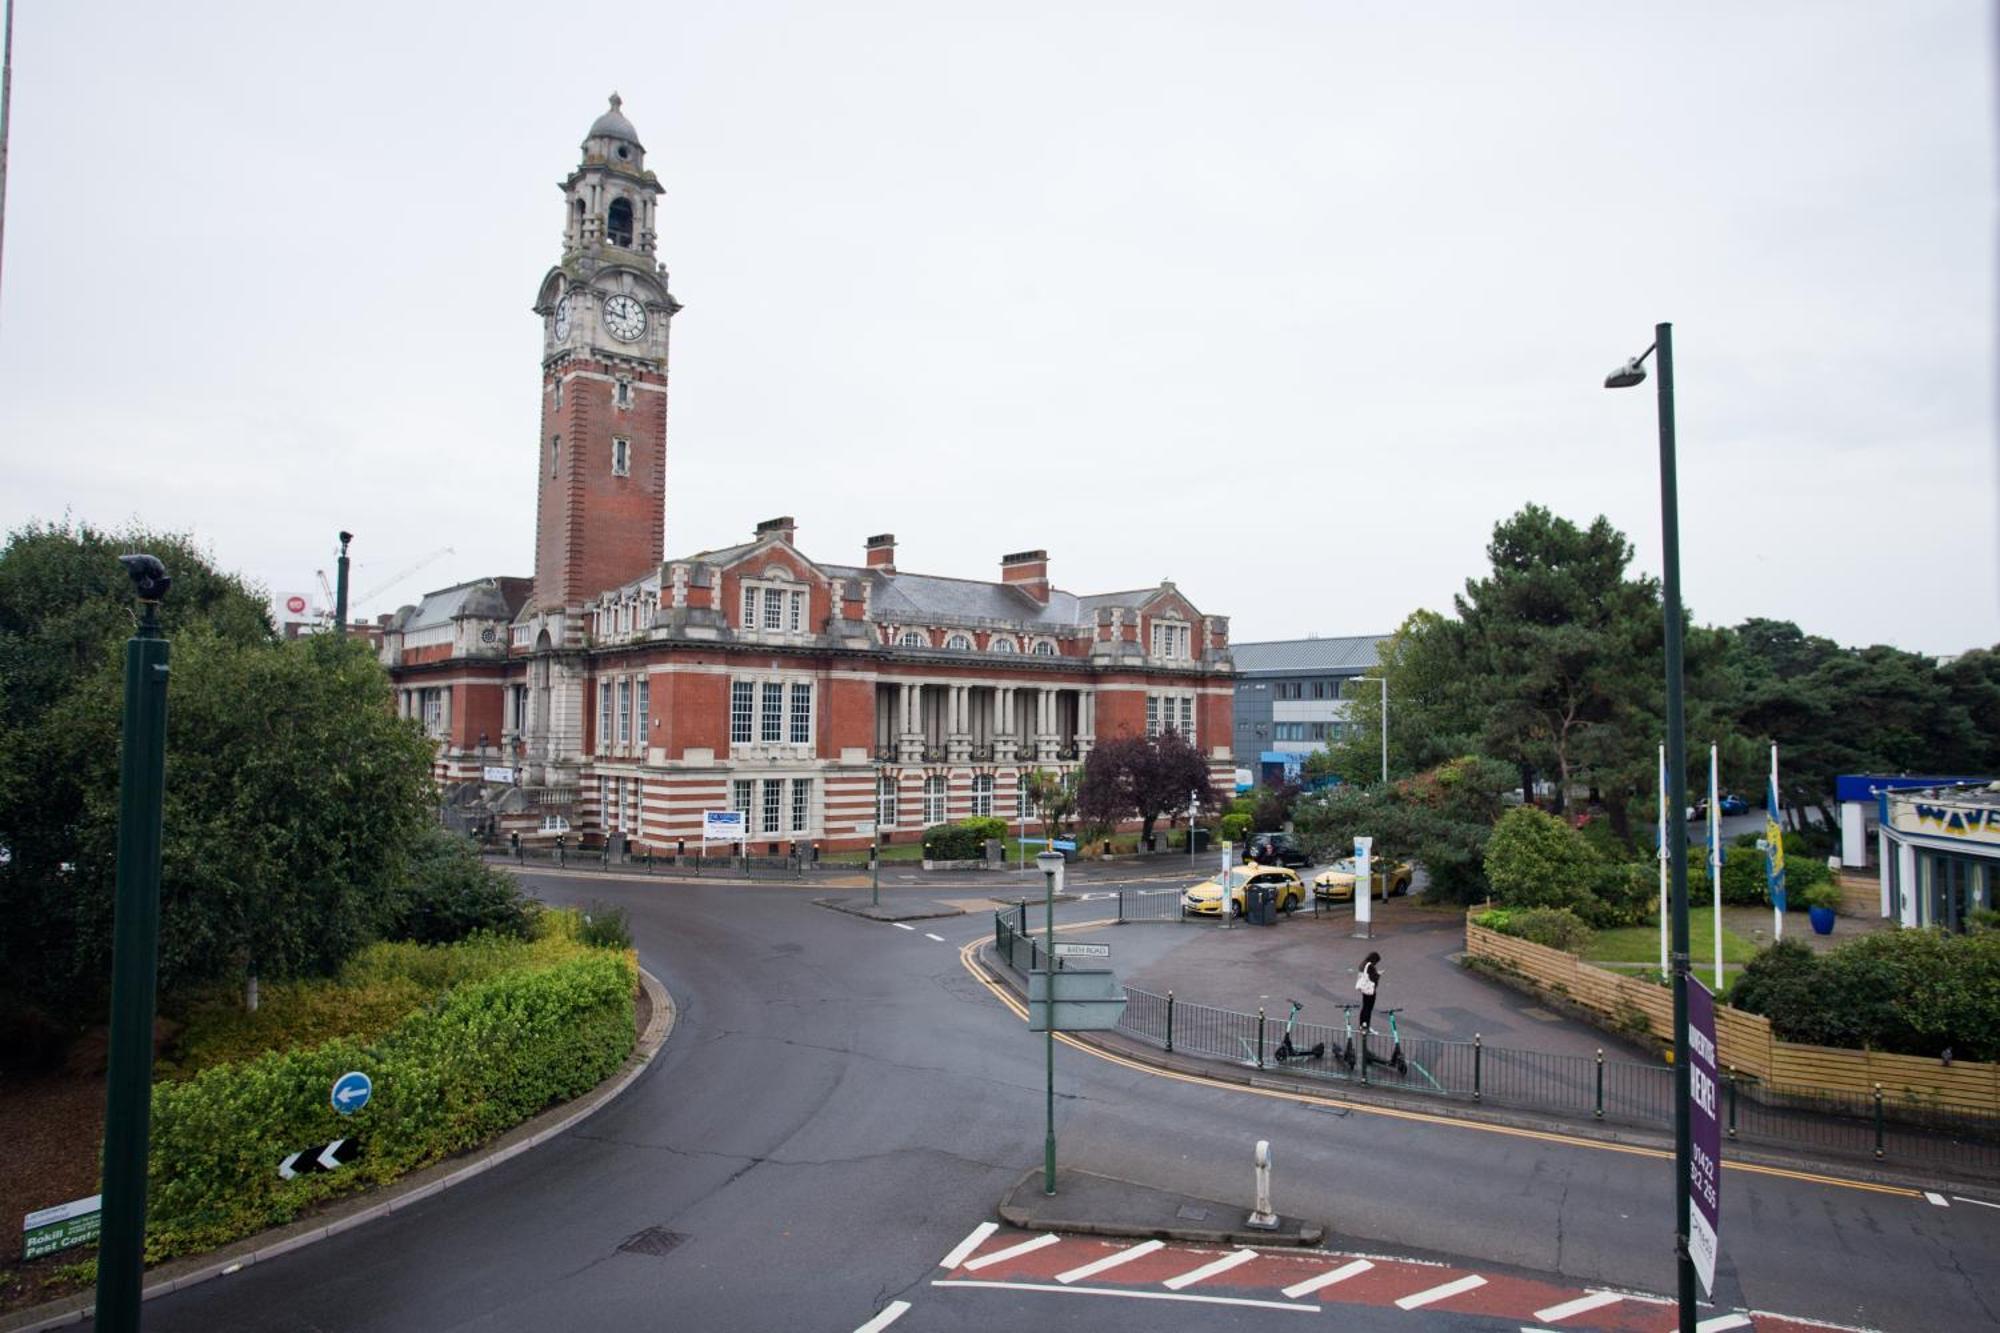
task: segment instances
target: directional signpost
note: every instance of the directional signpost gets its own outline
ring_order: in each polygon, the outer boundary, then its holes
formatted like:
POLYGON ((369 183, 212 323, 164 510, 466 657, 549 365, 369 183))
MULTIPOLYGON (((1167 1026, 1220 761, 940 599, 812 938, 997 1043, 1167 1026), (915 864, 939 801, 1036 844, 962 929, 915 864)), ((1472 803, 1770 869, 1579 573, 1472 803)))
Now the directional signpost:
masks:
POLYGON ((1108 959, 1110 955, 1110 945, 1078 942, 1056 942, 1053 947, 1053 955, 1058 958, 1091 958, 1108 959))
POLYGON ((336 1111, 344 1115, 351 1115, 367 1105, 372 1095, 372 1080, 362 1071, 350 1071, 339 1078, 333 1085, 330 1096, 331 1104, 336 1111))
POLYGON ((355 1140, 344 1138, 322 1145, 318 1145, 290 1154, 282 1160, 278 1168, 278 1173, 282 1179, 291 1180, 301 1175, 331 1172, 350 1162, 358 1155, 359 1147, 355 1140))
POLYGON ((1029 978, 1029 1027, 1031 1031, 1078 1031, 1115 1029, 1127 1001, 1124 991, 1115 974, 1108 968, 1077 969, 1067 968, 1055 971, 1032 973, 1029 978))

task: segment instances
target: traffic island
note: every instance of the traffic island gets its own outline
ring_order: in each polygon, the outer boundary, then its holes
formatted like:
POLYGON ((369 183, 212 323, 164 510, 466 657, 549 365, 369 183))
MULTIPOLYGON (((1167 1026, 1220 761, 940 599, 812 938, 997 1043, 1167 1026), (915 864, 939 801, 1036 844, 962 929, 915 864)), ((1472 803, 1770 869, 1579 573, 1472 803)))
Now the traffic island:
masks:
POLYGON ((840 898, 828 897, 813 900, 815 905, 831 910, 880 922, 893 923, 952 917, 964 915, 964 909, 933 902, 888 901, 872 902, 866 898, 840 898))
POLYGON ((1317 1246, 1326 1234, 1321 1224, 1279 1214, 1273 1227, 1250 1227, 1251 1207, 1205 1199, 1078 1170, 1058 1168, 1055 1195, 1045 1194, 1043 1168, 1029 1170, 1001 1199, 997 1215, 1010 1226, 1037 1231, 1245 1246, 1317 1246))

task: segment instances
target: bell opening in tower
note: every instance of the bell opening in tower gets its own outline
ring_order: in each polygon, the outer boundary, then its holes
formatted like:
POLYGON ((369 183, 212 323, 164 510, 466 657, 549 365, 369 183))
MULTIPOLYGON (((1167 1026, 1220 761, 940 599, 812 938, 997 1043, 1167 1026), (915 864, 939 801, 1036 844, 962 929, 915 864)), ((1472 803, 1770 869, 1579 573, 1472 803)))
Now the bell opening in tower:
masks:
POLYGON ((608 211, 607 224, 608 239, 613 244, 628 248, 631 244, 633 234, 632 207, 628 200, 621 198, 612 201, 608 211))

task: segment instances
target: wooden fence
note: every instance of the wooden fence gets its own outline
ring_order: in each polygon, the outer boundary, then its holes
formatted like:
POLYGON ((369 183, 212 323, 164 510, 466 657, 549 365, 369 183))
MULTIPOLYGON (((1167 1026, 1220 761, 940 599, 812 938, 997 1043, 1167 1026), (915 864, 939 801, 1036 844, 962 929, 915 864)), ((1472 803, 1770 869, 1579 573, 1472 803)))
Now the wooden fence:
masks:
MULTIPOLYGON (((1766 1018, 1718 1005, 1716 1012, 1718 1055, 1725 1069, 1789 1089, 1811 1089, 1849 1097, 1870 1097, 1879 1083, 1886 1098, 1900 1102, 1936 1103, 2000 1114, 2000 1064, 1965 1062, 1944 1065, 1937 1059, 1796 1044, 1775 1039, 1766 1018)), ((1672 995, 1669 989, 1588 964, 1573 955, 1474 925, 1467 919, 1466 953, 1504 966, 1539 987, 1594 1011, 1613 1028, 1637 1030, 1643 1016, 1645 1033, 1665 1043, 1672 1038, 1672 995)))

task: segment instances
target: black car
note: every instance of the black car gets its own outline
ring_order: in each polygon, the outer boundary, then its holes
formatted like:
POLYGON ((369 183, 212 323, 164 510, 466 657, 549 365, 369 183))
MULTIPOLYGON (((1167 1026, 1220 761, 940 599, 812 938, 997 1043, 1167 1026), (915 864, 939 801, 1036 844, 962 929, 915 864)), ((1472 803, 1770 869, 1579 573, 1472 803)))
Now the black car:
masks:
POLYGON ((1310 860, 1289 834, 1268 832, 1254 834, 1249 838, 1244 859, 1260 864, 1300 868, 1310 864, 1310 860))

